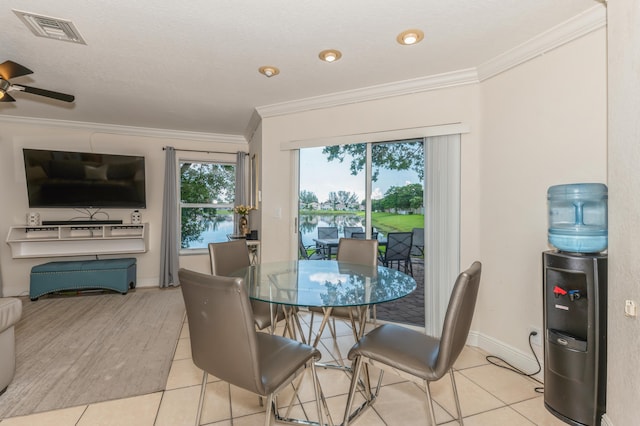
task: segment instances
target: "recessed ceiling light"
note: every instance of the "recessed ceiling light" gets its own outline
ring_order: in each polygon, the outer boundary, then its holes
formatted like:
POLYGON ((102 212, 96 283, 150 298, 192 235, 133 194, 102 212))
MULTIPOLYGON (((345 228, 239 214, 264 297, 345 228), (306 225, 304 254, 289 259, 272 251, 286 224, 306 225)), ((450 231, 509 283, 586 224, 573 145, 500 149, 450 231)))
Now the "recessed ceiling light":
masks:
POLYGON ((411 45, 419 43, 424 38, 424 34, 421 30, 415 29, 411 29, 402 32, 398 35, 396 39, 400 44, 405 45, 411 45))
POLYGON ((280 70, 276 67, 272 66, 263 66, 259 68, 259 72, 269 78, 279 74, 280 70))
POLYGON ((342 55, 340 51, 333 49, 329 49, 327 50, 323 50, 323 51, 319 53, 319 58, 324 61, 327 62, 334 62, 340 59, 342 55))

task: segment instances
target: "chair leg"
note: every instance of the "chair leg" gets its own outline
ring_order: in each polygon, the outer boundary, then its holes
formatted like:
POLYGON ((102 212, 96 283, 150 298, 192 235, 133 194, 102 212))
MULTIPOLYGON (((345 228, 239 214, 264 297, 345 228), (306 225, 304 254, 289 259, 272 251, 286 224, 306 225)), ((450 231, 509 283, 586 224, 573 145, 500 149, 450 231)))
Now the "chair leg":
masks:
POLYGON ((208 375, 207 371, 203 371, 203 376, 201 390, 198 407, 196 416, 196 420, 195 425, 198 426, 200 425, 200 423, 205 394, 206 387, 208 375))
MULTIPOLYGON (((343 422, 343 426, 348 426, 349 421, 349 417, 351 412, 353 401, 359 380, 360 373, 362 368, 362 357, 358 356, 354 363, 352 380, 351 380, 349 392, 343 422)), ((365 392, 370 393, 371 389, 365 389, 365 392)))
POLYGON ((265 421, 265 426, 270 426, 271 422, 271 416, 273 401, 273 394, 269 394, 267 398, 266 406, 265 421))
POLYGON ((322 406, 321 399, 323 398, 321 389, 320 389, 318 381, 315 363, 312 359, 309 363, 311 367, 311 372, 313 381, 315 400, 316 398, 316 407, 318 415, 318 421, 320 425, 324 424, 322 412, 322 406))
POLYGON ((456 406, 458 417, 458 421, 460 425, 461 426, 463 426, 463 418, 462 414, 458 395, 457 388, 455 381, 453 368, 452 367, 449 371, 452 384, 452 387, 456 406))
POLYGON ((437 424, 435 418, 435 416, 433 402, 430 391, 429 382, 425 380, 424 382, 425 384, 425 391, 427 396, 428 404, 430 423, 431 426, 436 426, 437 424))

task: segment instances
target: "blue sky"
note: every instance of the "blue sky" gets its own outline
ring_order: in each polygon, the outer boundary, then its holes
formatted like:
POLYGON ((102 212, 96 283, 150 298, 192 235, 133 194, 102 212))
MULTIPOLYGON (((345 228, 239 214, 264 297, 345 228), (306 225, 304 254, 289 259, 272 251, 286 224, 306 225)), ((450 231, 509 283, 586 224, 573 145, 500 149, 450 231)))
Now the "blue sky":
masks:
MULTIPOLYGON (((317 148, 306 148, 300 150, 300 189, 310 191, 316 194, 320 202, 327 201, 329 192, 336 192, 342 190, 357 193, 359 202, 363 200, 365 195, 365 187, 364 170, 357 176, 350 175, 350 156, 341 163, 336 160, 328 162, 322 151, 322 147, 317 148)), ((373 183, 373 199, 380 199, 390 186, 403 186, 409 183, 421 183, 417 174, 412 171, 395 171, 381 170, 378 180, 373 183)))

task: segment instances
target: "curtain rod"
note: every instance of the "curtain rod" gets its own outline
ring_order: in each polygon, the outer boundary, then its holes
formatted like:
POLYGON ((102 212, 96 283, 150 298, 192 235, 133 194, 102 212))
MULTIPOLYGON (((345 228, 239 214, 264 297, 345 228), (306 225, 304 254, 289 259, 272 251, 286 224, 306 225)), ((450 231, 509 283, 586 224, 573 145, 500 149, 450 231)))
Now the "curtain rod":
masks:
MULTIPOLYGON (((232 152, 211 151, 205 150, 184 149, 176 149, 174 148, 175 151, 188 152, 194 152, 212 154, 228 154, 232 155, 237 153, 242 151, 232 152)), ((166 150, 166 147, 163 147, 162 150, 166 150)), ((250 155, 248 154, 250 153, 245 153, 246 156, 250 155)))

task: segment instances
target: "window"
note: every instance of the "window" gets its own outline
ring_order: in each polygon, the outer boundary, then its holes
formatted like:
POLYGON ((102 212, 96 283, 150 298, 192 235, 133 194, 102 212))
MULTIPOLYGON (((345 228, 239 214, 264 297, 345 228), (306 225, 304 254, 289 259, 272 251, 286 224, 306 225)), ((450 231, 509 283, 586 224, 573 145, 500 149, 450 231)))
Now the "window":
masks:
POLYGON ((235 164, 231 163, 195 161, 181 160, 179 165, 180 169, 180 205, 181 227, 181 249, 199 249, 206 248, 210 242, 218 242, 227 241, 227 234, 234 234, 233 210, 235 195, 235 164))

